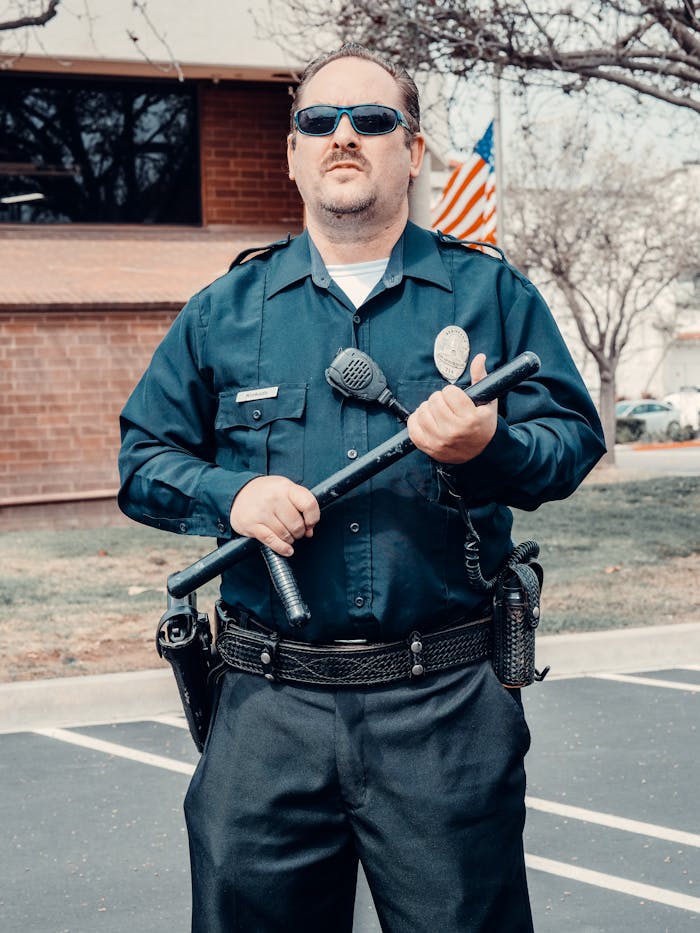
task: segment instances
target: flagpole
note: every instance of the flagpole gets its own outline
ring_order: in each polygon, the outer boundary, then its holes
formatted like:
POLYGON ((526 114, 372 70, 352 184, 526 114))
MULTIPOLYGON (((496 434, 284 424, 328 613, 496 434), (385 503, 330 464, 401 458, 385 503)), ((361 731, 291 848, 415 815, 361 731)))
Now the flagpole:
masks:
POLYGON ((496 203, 496 240, 499 247, 504 248, 505 238, 504 184, 503 167, 503 155, 501 122, 501 78, 502 66, 497 63, 494 74, 494 147, 495 169, 496 203))

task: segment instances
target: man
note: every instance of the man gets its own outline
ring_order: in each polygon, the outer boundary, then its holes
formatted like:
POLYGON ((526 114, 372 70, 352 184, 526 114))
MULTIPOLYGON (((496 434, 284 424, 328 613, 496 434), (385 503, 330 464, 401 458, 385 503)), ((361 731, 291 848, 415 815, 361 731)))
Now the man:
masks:
POLYGON ((363 865, 383 929, 395 933, 523 933, 532 929, 522 850, 525 780, 523 762, 530 738, 517 691, 502 688, 483 650, 464 664, 423 664, 424 642, 490 625, 490 596, 470 585, 464 566, 464 525, 436 465, 450 464, 451 477, 481 538, 483 571, 493 575, 511 552, 509 506, 527 509, 570 494, 604 451, 598 418, 548 310, 532 285, 506 263, 408 223, 408 190, 423 158, 417 91, 409 76, 360 46, 347 46, 309 65, 295 96, 288 145, 289 171, 306 205, 307 232, 242 262, 187 303, 122 413, 121 507, 133 518, 161 528, 201 535, 254 537, 290 560, 312 616, 307 627, 291 630, 258 553, 229 568, 221 577, 225 639, 236 645, 242 629, 262 642, 260 670, 249 672, 230 667, 219 682, 219 698, 206 746, 185 801, 193 873, 193 931, 222 931, 351 931, 358 856, 363 865), (401 403, 413 410, 407 430, 418 449, 320 514, 311 487, 400 430, 390 411, 339 396, 323 377, 340 346, 371 352, 401 403), (541 372, 499 402, 476 408, 462 389, 527 348, 541 356, 541 372), (406 657, 405 673, 351 686, 342 671, 378 643, 389 644, 386 657, 406 657), (318 646, 323 683, 280 675, 291 641, 318 646), (471 365, 452 385, 436 368, 447 327, 471 365))

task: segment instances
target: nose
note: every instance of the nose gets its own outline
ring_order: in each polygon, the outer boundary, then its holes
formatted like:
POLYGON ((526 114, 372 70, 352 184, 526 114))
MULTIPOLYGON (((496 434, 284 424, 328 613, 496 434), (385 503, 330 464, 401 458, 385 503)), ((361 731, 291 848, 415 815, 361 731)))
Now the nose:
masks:
POLYGON ((359 148, 360 144, 360 137, 353 127, 348 114, 342 114, 337 127, 333 134, 333 146, 339 148, 359 148))

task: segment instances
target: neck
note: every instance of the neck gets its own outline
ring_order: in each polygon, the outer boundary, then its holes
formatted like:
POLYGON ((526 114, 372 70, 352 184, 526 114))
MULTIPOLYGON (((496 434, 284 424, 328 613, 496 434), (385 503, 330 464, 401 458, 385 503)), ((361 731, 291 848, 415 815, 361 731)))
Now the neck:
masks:
POLYGON ((337 218, 337 222, 320 223, 307 212, 307 228, 310 236, 326 264, 346 264, 369 261, 387 257, 402 234, 408 218, 408 210, 403 214, 387 225, 380 228, 360 221, 354 215, 347 215, 337 218))

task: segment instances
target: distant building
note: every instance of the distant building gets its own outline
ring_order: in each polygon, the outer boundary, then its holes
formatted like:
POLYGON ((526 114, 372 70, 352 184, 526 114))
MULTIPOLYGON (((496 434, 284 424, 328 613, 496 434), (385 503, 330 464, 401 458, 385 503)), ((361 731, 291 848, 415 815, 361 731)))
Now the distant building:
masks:
MULTIPOLYGON (((634 334, 618 372, 618 392, 629 399, 645 395, 660 398, 680 392, 684 387, 700 387, 700 256, 690 248, 687 254, 687 271, 660 297, 655 311, 634 334)), ((700 164, 690 164, 673 173, 671 184, 681 198, 685 210, 697 212, 697 193, 700 189, 700 164)), ((686 416, 685 423, 691 423, 686 416)))
POLYGON ((254 243, 262 245, 304 225, 301 201, 286 172, 285 139, 289 108, 289 87, 297 80, 292 65, 273 44, 257 39, 244 3, 199 3, 195 18, 182 0, 155 0, 148 5, 155 31, 125 3, 100 0, 88 5, 94 17, 78 19, 66 8, 42 30, 3 33, 0 50, 0 332, 2 336, 2 459, 0 463, 0 528, 16 527, 68 513, 77 524, 98 513, 113 519, 117 482, 118 412, 167 326, 189 295, 225 271, 237 251, 254 243))

